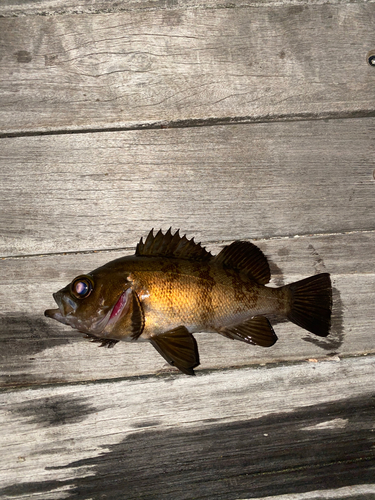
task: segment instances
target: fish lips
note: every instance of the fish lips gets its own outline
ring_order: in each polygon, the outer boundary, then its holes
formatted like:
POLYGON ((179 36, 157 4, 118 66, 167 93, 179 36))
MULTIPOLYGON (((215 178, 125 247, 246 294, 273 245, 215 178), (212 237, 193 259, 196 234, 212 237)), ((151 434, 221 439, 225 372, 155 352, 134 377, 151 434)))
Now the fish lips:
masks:
POLYGON ((59 309, 47 309, 49 310, 45 310, 44 314, 45 316, 56 320, 61 323, 68 325, 69 325, 68 321, 66 319, 61 313, 59 309))
POLYGON ((55 301, 59 307, 58 309, 49 309, 45 310, 44 315, 47 317, 54 319, 63 324, 69 325, 69 321, 68 323, 66 316, 62 313, 62 307, 61 296, 60 292, 58 292, 53 294, 53 297, 55 301))

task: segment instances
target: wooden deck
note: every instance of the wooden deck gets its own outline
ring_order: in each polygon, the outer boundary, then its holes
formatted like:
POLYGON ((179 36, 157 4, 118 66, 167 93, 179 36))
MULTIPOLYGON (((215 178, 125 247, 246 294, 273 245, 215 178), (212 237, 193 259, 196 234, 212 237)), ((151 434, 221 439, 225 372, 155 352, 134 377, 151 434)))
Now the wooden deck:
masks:
POLYGON ((124 2, 53 0, 5 0, 0 7, 0 355, 1 359, 0 420, 0 499, 53 499, 264 499, 271 500, 375 499, 375 68, 368 63, 368 54, 374 49, 375 3, 371 1, 255 1, 242 2, 134 0, 124 2), (322 340, 285 321, 274 326, 280 340, 270 349, 252 347, 204 332, 196 336, 202 361, 195 377, 187 377, 168 366, 150 344, 120 343, 113 349, 99 349, 74 331, 42 316, 53 304, 52 294, 75 276, 125 254, 132 254, 137 241, 153 227, 166 229, 171 226, 196 239, 214 253, 235 239, 253 240, 270 259, 273 285, 282 285, 319 272, 331 272, 334 290, 332 335, 322 340))

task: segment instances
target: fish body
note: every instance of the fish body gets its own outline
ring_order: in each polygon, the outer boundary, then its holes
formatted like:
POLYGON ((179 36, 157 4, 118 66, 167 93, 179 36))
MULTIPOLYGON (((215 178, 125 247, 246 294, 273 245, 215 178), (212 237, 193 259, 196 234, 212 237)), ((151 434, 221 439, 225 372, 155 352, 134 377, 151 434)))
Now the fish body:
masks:
POLYGON ((332 299, 330 276, 325 273, 279 288, 264 286, 270 281, 270 271, 267 259, 253 243, 237 241, 226 247, 215 257, 198 244, 170 231, 164 234, 160 231, 154 236, 152 230, 143 244, 142 238, 134 256, 127 256, 110 262, 86 275, 79 276, 53 296, 60 308, 46 311, 45 315, 70 326, 109 347, 121 340, 130 341, 149 341, 168 362, 188 374, 194 374, 194 369, 199 363, 198 349, 193 333, 202 331, 219 333, 229 338, 267 347, 275 344, 277 337, 267 317, 277 316, 286 318, 317 335, 324 336, 329 334, 332 299))

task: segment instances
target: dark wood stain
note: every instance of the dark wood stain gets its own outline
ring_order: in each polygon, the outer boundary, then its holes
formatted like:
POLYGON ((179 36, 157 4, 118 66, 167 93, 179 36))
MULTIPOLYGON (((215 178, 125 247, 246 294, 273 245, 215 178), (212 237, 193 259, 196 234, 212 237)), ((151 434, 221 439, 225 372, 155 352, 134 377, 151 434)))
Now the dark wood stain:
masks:
POLYGON ((18 63, 30 63, 32 60, 32 56, 29 51, 23 50, 21 50, 15 53, 15 54, 18 63))
POLYGON ((82 398, 78 398, 65 395, 66 396, 57 396, 38 398, 12 407, 12 413, 19 414, 24 417, 30 417, 29 424, 37 424, 42 427, 66 425, 83 421, 92 413, 94 413, 96 410, 82 398))
MULTIPOLYGON (((35 355, 51 348, 70 343, 77 336, 74 332, 68 331, 62 334, 60 328, 55 328, 42 316, 23 314, 4 314, 0 319, 0 363, 3 373, 7 373, 0 382, 0 386, 16 386, 28 384, 33 385, 39 383, 40 379, 30 374, 29 369, 30 365, 33 361, 35 355)), ((62 374, 56 374, 56 381, 60 380, 62 374)))
POLYGON ((74 468, 76 472, 70 480, 25 483, 0 490, 0 494, 12 496, 40 493, 66 485, 70 487, 67 498, 115 499, 120 498, 134 499, 138 498, 178 500, 197 498, 230 500, 296 493, 344 487, 358 484, 359 477, 362 484, 372 483, 375 473, 375 436, 373 432, 373 424, 375 412, 375 396, 367 398, 356 398, 299 409, 290 413, 273 414, 256 419, 217 425, 213 423, 210 427, 192 431, 179 429, 149 430, 131 435, 118 444, 108 446, 109 452, 103 452, 100 456, 72 462, 63 467, 47 466, 48 470, 67 469, 74 468), (94 475, 80 477, 79 471, 88 467, 94 475), (332 422, 331 427, 314 427, 325 422, 332 422), (335 428, 334 421, 344 423, 335 428))

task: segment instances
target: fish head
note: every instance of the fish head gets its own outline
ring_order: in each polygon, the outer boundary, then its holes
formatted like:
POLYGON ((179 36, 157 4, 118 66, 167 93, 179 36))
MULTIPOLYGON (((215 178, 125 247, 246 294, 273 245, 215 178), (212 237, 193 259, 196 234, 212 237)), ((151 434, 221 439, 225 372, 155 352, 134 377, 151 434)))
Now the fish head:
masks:
POLYGON ((116 274, 104 273, 99 269, 88 274, 80 275, 75 278, 65 287, 52 295, 58 307, 57 309, 49 309, 44 312, 45 316, 56 320, 81 332, 101 338, 117 338, 112 336, 121 330, 121 336, 126 336, 126 331, 131 329, 132 295, 131 283, 116 274))

